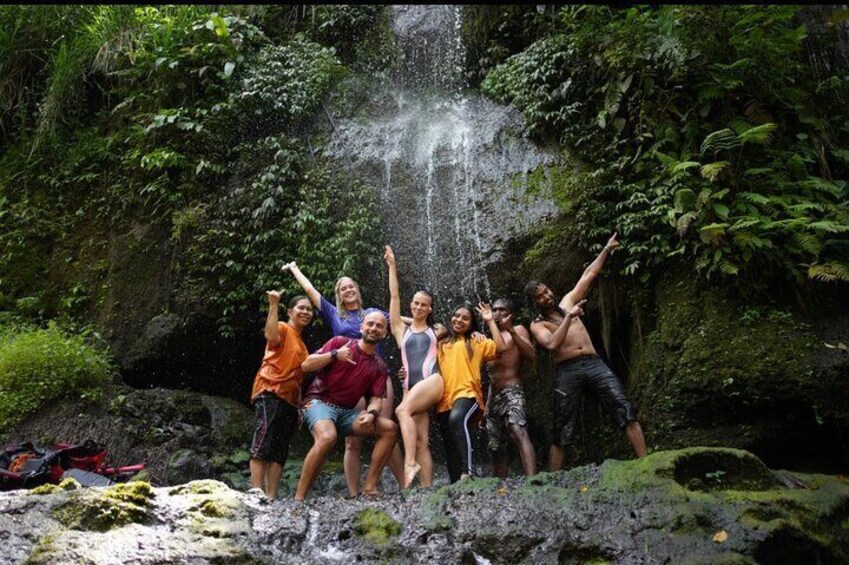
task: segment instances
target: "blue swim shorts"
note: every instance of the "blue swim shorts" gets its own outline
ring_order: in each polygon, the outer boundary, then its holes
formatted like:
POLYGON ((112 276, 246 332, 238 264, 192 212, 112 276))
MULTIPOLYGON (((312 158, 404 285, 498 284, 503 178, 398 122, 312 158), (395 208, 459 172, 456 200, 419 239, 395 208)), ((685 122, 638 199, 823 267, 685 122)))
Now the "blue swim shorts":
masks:
POLYGON ((303 409, 304 419, 311 431, 316 422, 320 420, 332 420, 336 426, 338 433, 343 436, 352 435, 353 431, 353 425, 361 410, 357 408, 346 408, 316 399, 310 399, 304 404, 303 409))

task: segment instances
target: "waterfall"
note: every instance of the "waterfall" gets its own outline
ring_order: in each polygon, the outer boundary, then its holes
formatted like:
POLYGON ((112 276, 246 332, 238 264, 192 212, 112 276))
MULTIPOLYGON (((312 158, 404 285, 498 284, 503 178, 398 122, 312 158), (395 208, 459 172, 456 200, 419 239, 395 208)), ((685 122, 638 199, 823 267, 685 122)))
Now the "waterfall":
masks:
POLYGON ((553 202, 546 198, 527 199, 524 180, 529 171, 558 162, 558 155, 543 152, 526 137, 524 120, 515 108, 500 106, 465 88, 464 71, 465 53, 460 34, 461 12, 459 6, 392 6, 394 38, 403 58, 388 83, 374 85, 370 103, 357 109, 358 117, 334 117, 335 127, 323 154, 381 189, 383 238, 395 249, 401 280, 403 311, 413 291, 423 286, 435 293, 440 316, 462 301, 494 300, 488 269, 502 267, 504 244, 523 234, 557 210, 553 202))

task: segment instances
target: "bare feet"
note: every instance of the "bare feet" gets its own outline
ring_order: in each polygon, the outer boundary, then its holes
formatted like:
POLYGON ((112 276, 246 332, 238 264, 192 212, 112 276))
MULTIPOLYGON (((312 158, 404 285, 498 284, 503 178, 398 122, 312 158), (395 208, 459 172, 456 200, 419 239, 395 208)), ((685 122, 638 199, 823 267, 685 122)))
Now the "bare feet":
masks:
POLYGON ((420 463, 416 463, 412 465, 405 464, 404 469, 404 488, 410 488, 416 476, 420 472, 421 468, 420 463))
POLYGON ((364 488, 360 493, 362 496, 373 497, 380 495, 380 491, 375 488, 376 489, 371 489, 367 490, 364 488))

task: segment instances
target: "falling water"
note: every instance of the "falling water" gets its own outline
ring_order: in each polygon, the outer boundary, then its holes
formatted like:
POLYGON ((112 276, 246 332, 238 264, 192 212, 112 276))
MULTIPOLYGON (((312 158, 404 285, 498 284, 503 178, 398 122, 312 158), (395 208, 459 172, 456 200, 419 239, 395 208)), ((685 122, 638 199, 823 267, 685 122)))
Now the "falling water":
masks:
POLYGON ((335 131, 323 152, 381 189, 383 236, 395 249, 404 296, 408 298, 414 289, 424 285, 437 295, 437 309, 442 311, 459 302, 493 299, 488 270, 499 266, 505 243, 528 232, 531 227, 555 211, 554 203, 546 199, 528 200, 522 180, 530 171, 557 162, 557 155, 544 153, 526 138, 523 118, 514 108, 501 106, 465 89, 464 68, 465 53, 460 36, 461 12, 457 6, 393 6, 393 29, 404 60, 392 77, 391 86, 375 86, 372 103, 366 110, 366 117, 335 119, 335 131))

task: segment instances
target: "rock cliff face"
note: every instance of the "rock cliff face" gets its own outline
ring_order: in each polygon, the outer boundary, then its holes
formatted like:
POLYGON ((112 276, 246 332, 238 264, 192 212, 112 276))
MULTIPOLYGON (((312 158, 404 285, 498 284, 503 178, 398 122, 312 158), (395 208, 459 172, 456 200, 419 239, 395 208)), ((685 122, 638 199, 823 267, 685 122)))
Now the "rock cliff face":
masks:
POLYGON ((696 448, 687 450, 659 452, 639 461, 612 461, 522 480, 473 479, 445 487, 348 501, 318 496, 300 504, 290 499, 271 502, 237 492, 216 481, 196 481, 178 487, 152 489, 144 482, 100 489, 44 489, 0 494, 0 530, 4 534, 0 554, 7 563, 327 563, 355 561, 397 563, 430 562, 461 563, 762 563, 842 563, 849 557, 849 485, 844 478, 771 471, 747 451, 696 448))
POLYGON ((820 296, 803 308, 791 303, 745 300, 719 287, 705 287, 677 272, 662 278, 653 293, 653 317, 644 316, 645 327, 633 330, 631 337, 631 387, 640 405, 653 442, 667 449, 695 445, 721 445, 752 450, 772 466, 836 471, 846 470, 849 458, 845 437, 849 424, 848 402, 849 360, 845 298, 820 296))

